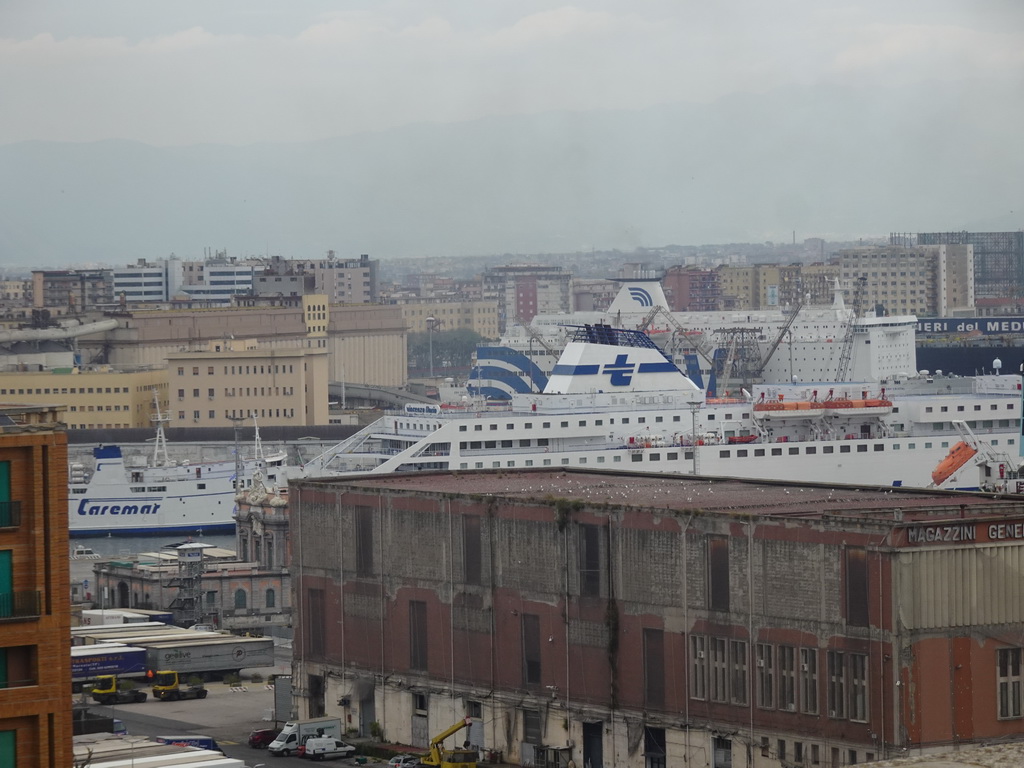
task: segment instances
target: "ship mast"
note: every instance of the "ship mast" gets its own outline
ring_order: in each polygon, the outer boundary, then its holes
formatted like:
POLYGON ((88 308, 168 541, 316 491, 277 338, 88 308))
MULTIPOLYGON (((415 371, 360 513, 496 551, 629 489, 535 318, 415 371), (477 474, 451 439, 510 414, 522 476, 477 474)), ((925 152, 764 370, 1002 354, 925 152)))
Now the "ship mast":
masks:
POLYGON ((162 414, 160 409, 157 390, 153 391, 155 415, 150 418, 157 425, 157 430, 154 445, 154 450, 152 466, 165 466, 169 465, 169 457, 167 451, 166 438, 164 428, 164 424, 169 421, 169 417, 162 414))

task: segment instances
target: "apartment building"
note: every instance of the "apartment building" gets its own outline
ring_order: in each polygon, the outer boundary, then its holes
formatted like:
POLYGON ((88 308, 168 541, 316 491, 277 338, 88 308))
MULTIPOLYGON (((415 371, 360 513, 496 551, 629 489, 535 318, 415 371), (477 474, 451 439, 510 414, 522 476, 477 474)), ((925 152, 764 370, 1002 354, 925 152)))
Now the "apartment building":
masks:
POLYGON ((948 316, 962 309, 973 308, 975 299, 973 245, 907 245, 895 245, 839 250, 840 279, 847 290, 848 299, 860 304, 864 310, 875 309, 891 315, 948 316))
POLYGON ((1024 584, 1016 576, 1024 559, 1024 506, 1018 498, 812 484, 787 484, 671 476, 592 473, 564 468, 558 471, 490 472, 299 480, 290 486, 296 622, 294 680, 299 716, 340 716, 366 730, 375 722, 390 741, 424 747, 428 736, 467 716, 469 744, 515 764, 650 767, 677 765, 749 768, 851 765, 958 745, 1015 739, 1024 723, 1024 584))
POLYGON ((110 308, 114 302, 113 286, 109 270, 34 270, 32 274, 32 285, 31 296, 35 309, 48 309, 54 315, 71 315, 110 308))
POLYGON ((435 331, 470 330, 487 339, 497 339, 499 335, 498 330, 498 309, 496 303, 481 301, 411 301, 398 303, 410 332, 426 332, 432 323, 435 331))
POLYGON ((26 406, 6 405, 0 408, 0 765, 22 768, 63 768, 71 765, 70 646, 70 600, 67 505, 67 438, 62 422, 62 409, 53 405, 26 406))
POLYGON ((538 314, 569 313, 572 308, 572 274, 558 266, 552 267, 536 265, 512 265, 488 268, 482 278, 482 300, 496 302, 498 309, 498 319, 499 333, 503 333, 507 326, 514 323, 528 323, 538 314))
POLYGON ((171 353, 167 358, 168 391, 170 396, 169 423, 172 427, 213 426, 231 426, 235 420, 256 418, 260 426, 324 425, 328 423, 328 353, 325 347, 263 348, 254 340, 226 340, 211 342, 202 350, 171 353))
POLYGON ((62 418, 68 429, 98 429, 143 428, 153 426, 154 393, 163 412, 168 408, 167 387, 167 371, 165 367, 130 370, 116 370, 109 366, 100 366, 93 368, 70 367, 38 371, 0 371, 0 398, 10 402, 38 405, 60 402, 66 406, 62 418))

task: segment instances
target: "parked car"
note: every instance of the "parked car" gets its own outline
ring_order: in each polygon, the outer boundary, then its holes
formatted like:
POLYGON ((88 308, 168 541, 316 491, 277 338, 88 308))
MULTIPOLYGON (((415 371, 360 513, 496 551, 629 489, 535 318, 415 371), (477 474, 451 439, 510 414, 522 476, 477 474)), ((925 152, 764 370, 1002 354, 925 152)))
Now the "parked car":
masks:
POLYGON ((391 758, 388 763, 388 768, 412 768, 420 764, 420 758, 412 755, 398 755, 391 758))
POLYGON ((311 737, 305 741, 302 756, 314 760, 319 760, 349 757, 355 753, 355 747, 333 737, 311 737))
POLYGON ((248 738, 248 744, 251 748, 260 749, 266 749, 275 738, 279 732, 275 729, 258 729, 251 732, 248 738))

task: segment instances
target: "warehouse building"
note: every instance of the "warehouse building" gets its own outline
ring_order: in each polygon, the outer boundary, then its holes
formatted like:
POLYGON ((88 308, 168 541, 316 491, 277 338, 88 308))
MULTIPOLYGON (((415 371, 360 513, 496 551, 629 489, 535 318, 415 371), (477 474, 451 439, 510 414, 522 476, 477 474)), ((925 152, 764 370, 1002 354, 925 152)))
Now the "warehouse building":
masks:
POLYGON ((463 717, 473 718, 466 738, 486 756, 532 765, 645 766, 840 766, 1011 737, 1021 731, 1024 628, 1024 503, 1017 498, 893 489, 797 485, 566 470, 411 475, 298 481, 291 490, 293 579, 296 626, 294 678, 299 716, 338 715, 366 734, 376 727, 390 741, 418 746, 463 717))

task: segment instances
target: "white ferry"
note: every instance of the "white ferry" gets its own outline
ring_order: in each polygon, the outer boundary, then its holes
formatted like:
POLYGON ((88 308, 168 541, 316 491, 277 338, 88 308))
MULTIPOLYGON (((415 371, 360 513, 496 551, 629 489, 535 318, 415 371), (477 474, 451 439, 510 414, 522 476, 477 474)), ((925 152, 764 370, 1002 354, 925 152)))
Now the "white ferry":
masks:
POLYGON ((787 481, 816 480, 841 484, 1015 490, 1021 401, 1018 376, 986 376, 967 379, 940 376, 890 377, 869 385, 792 383, 758 386, 735 397, 710 398, 644 332, 589 325, 575 328, 541 394, 517 394, 505 405, 482 401, 390 413, 305 465, 305 475, 530 468, 567 466, 752 478, 787 481))
POLYGON ((144 466, 127 466, 120 445, 100 445, 93 449, 94 466, 90 469, 79 463, 71 463, 69 474, 69 532, 71 536, 225 533, 234 532, 235 496, 248 487, 255 472, 260 471, 268 484, 282 484, 286 481, 285 454, 264 457, 257 428, 255 457, 239 460, 191 462, 170 460, 167 454, 164 427, 165 418, 157 412, 157 432, 152 462, 144 466), (241 478, 236 489, 236 477, 241 478))

